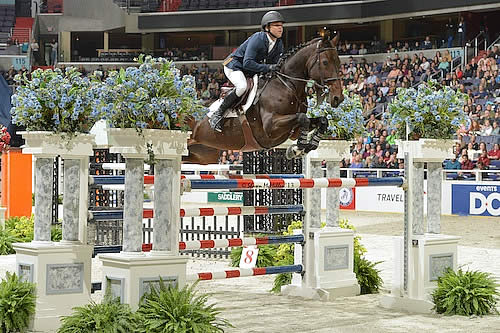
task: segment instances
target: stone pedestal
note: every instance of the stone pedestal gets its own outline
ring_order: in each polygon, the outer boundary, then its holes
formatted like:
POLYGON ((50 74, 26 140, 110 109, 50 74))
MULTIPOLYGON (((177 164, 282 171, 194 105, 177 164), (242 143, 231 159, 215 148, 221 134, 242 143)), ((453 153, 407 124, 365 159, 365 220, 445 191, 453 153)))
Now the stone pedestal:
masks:
POLYGON ((47 332, 56 331, 60 326, 60 317, 70 315, 73 307, 86 305, 90 302, 91 286, 91 266, 92 246, 83 245, 86 241, 86 236, 88 181, 88 156, 93 154, 94 135, 77 134, 71 137, 47 132, 21 132, 26 142, 23 152, 35 156, 35 208, 34 241, 30 243, 17 243, 14 245, 19 276, 36 284, 37 296, 35 316, 32 325, 34 331, 47 332), (51 242, 53 167, 53 158, 58 155, 65 159, 64 199, 63 241, 56 243, 51 242))
MULTIPOLYGON (((360 288, 353 270, 354 258, 353 252, 354 240, 353 230, 338 228, 338 189, 326 189, 326 191, 336 191, 336 196, 329 196, 334 198, 335 202, 327 202, 327 215, 330 219, 325 227, 321 229, 321 189, 304 189, 303 194, 303 204, 306 211, 303 230, 294 232, 305 234, 305 249, 299 244, 295 244, 295 264, 303 264, 305 271, 302 277, 300 274, 293 274, 292 284, 282 288, 282 294, 312 299, 331 300, 337 297, 359 295, 360 288)), ((349 151, 350 142, 342 141, 321 141, 318 150, 309 153, 304 164, 306 168, 305 173, 306 178, 323 177, 320 162, 324 160, 328 163, 338 163, 349 151)))
POLYGON ((82 306, 90 302, 91 288, 91 264, 92 246, 78 245, 65 245, 48 242, 44 244, 33 242, 29 243, 17 243, 13 245, 16 252, 16 260, 17 272, 21 279, 36 283, 36 311, 30 329, 37 332, 54 332, 60 327, 60 317, 71 315, 73 307, 82 306))
POLYGON ((445 235, 427 233, 423 235, 415 235, 412 240, 413 245, 409 250, 409 259, 408 290, 405 294, 404 287, 404 279, 403 272, 404 258, 402 254, 404 253, 404 242, 402 237, 398 237, 394 239, 394 250, 396 255, 394 261, 393 278, 391 294, 382 296, 381 301, 382 306, 388 308, 393 308, 406 311, 421 313, 430 313, 433 306, 431 294, 437 286, 437 279, 449 268, 457 270, 457 245, 460 237, 445 235), (404 297, 406 293, 408 297, 404 297))
MULTIPOLYGON (((306 244, 306 248, 304 253, 301 245, 296 243, 294 256, 295 260, 294 264, 303 264, 306 270, 312 271, 309 281, 304 282, 299 274, 294 274, 291 285, 282 287, 282 294, 286 295, 302 297, 311 299, 332 300, 338 297, 354 296, 360 294, 360 288, 353 270, 353 247, 354 233, 351 229, 333 228, 326 227, 319 229, 311 229, 309 238, 306 244), (301 259, 304 258, 305 262, 301 259)), ((299 234, 303 232, 300 230, 295 232, 299 234)))
POLYGON ((402 237, 395 239, 394 244, 395 262, 394 260, 393 283, 391 294, 382 296, 380 302, 383 307, 422 313, 430 313, 433 306, 430 294, 437 285, 437 278, 448 268, 457 269, 457 245, 460 237, 439 234, 440 230, 441 180, 441 162, 453 156, 452 147, 455 140, 443 140, 421 139, 417 141, 398 141, 398 158, 404 158, 406 152, 408 156, 405 176, 408 187, 405 199, 405 224, 406 240, 402 237), (424 162, 428 163, 428 217, 427 234, 425 231, 423 201, 423 173, 424 162))
POLYGON ((108 292, 114 297, 119 297, 122 303, 130 304, 133 310, 137 310, 141 297, 148 292, 151 284, 157 286, 161 278, 165 284, 173 284, 181 287, 185 285, 186 281, 186 265, 188 258, 179 256, 169 255, 160 256, 162 255, 149 254, 142 256, 127 256, 122 253, 116 254, 98 255, 103 265, 103 291, 108 292))
POLYGON ((182 155, 187 155, 187 140, 190 134, 177 131, 155 130, 144 130, 140 136, 135 129, 107 129, 110 152, 122 154, 126 159, 125 195, 124 212, 123 252, 118 254, 99 255, 102 262, 103 278, 103 290, 109 292, 116 297, 120 297, 121 301, 130 305, 133 309, 137 309, 142 295, 149 290, 149 285, 157 283, 161 278, 167 283, 173 283, 182 288, 186 282, 186 268, 187 258, 178 256, 178 231, 180 227, 180 168, 182 155), (148 145, 158 162, 155 168, 155 215, 153 223, 153 251, 147 254, 142 253, 142 227, 144 159, 148 157, 148 145))

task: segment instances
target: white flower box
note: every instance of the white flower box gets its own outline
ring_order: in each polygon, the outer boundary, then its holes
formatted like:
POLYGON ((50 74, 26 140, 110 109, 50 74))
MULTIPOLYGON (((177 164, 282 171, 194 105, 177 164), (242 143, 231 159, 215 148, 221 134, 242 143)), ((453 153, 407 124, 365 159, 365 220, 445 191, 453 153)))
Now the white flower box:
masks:
POLYGON ((53 157, 59 155, 63 158, 73 158, 89 156, 93 156, 93 148, 95 144, 95 136, 92 134, 85 134, 79 133, 73 134, 55 133, 47 131, 24 131, 19 133, 25 141, 25 145, 22 147, 25 154, 31 154, 38 157, 53 157))
POLYGON ((417 141, 410 141, 396 140, 398 147, 398 153, 397 158, 404 159, 404 153, 407 152, 412 155, 415 162, 442 162, 446 159, 452 158, 456 155, 453 152, 453 147, 457 141, 452 139, 420 139, 417 141))
POLYGON ((331 161, 340 161, 345 158, 350 158, 350 148, 352 144, 352 141, 344 140, 321 140, 319 145, 317 149, 309 153, 310 160, 315 161, 324 161, 322 160, 331 161))
POLYGON ((107 128, 107 133, 109 149, 111 153, 119 153, 128 158, 146 158, 148 155, 148 144, 150 145, 156 159, 165 159, 176 158, 188 155, 187 142, 191 132, 184 132, 177 130, 143 129, 141 134, 134 128, 107 128))

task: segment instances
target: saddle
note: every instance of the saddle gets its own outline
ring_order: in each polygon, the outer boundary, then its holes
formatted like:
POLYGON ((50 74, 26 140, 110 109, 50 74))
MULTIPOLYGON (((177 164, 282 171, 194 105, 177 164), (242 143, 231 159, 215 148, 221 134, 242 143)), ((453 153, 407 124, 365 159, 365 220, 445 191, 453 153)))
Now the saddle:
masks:
MULTIPOLYGON (((247 88, 245 92, 230 110, 226 111, 223 118, 238 118, 241 124, 245 141, 245 145, 241 149, 242 152, 260 150, 264 149, 256 140, 253 134, 246 116, 246 112, 254 103, 257 94, 258 78, 258 74, 251 78, 247 78, 247 88)), ((229 92, 234 89, 234 85, 227 85, 221 88, 221 94, 219 100, 215 102, 209 107, 210 111, 208 117, 210 118, 212 113, 216 111, 229 92)))
MULTIPOLYGON (((237 109, 242 106, 246 104, 248 97, 249 97, 254 85, 254 80, 251 76, 246 78, 247 84, 247 88, 244 93, 235 104, 232 109, 237 109)), ((226 85, 221 88, 221 91, 220 98, 223 99, 235 88, 233 84, 229 81, 226 85)))

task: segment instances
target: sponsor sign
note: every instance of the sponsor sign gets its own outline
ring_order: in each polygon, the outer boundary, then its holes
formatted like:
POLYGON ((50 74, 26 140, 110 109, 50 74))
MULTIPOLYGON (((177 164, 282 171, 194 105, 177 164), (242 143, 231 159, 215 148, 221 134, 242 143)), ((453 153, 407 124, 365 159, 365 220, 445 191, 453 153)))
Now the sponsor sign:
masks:
POLYGON ((355 210, 356 208, 356 189, 354 188, 340 188, 339 193, 340 209, 349 210, 355 210))
POLYGON ((465 215, 496 216, 500 216, 500 185, 468 185, 452 184, 452 214, 465 215))
POLYGON ((395 187, 360 187, 356 189, 356 210, 363 211, 390 212, 395 212, 400 213, 404 212, 404 192, 401 188, 395 187))
POLYGON ((241 192, 208 192, 207 198, 207 202, 222 202, 237 203, 242 204, 243 202, 243 193, 241 192))

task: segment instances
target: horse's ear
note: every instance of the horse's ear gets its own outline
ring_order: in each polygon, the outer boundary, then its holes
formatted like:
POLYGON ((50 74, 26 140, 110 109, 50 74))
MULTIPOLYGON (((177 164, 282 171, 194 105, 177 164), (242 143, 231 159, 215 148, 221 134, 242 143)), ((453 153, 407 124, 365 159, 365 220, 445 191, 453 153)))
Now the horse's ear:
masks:
POLYGON ((333 47, 337 47, 340 37, 340 33, 338 31, 337 33, 331 42, 331 43, 333 47))

